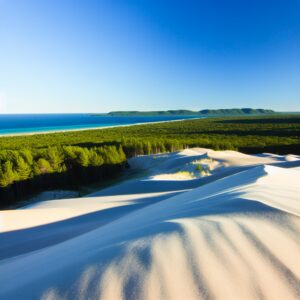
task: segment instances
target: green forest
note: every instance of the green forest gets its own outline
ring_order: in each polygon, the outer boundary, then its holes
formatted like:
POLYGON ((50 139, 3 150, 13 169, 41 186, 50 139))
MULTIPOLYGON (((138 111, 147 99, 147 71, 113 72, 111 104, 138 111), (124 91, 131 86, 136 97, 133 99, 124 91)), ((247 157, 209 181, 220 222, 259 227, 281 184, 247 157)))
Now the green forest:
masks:
POLYGON ((300 154, 300 115, 277 115, 265 117, 235 117, 198 119, 170 122, 91 130, 5 137, 0 137, 0 206, 5 207, 27 196, 46 189, 75 187, 85 183, 104 181, 121 173, 125 166, 128 158, 138 155, 169 152, 191 147, 203 147, 218 150, 235 150, 247 153, 255 153, 270 152, 280 154, 300 154))
POLYGON ((178 116, 230 116, 253 115, 264 115, 279 114, 273 110, 267 109, 262 109, 244 108, 238 109, 240 108, 234 108, 232 109, 214 109, 216 110, 207 109, 196 111, 181 109, 183 110, 177 110, 155 111, 113 111, 106 114, 102 114, 100 115, 117 116, 171 116, 169 115, 178 116))

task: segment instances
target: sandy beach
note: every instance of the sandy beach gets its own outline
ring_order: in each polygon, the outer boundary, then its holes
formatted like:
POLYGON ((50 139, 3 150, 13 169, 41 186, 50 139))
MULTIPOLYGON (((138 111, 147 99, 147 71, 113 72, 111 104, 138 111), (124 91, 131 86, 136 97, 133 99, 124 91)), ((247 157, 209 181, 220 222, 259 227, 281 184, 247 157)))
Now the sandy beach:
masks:
POLYGON ((216 151, 200 148, 193 148, 174 153, 141 156, 130 159, 129 163, 134 170, 147 171, 147 176, 126 181, 81 198, 41 201, 19 209, 0 211, 0 299, 281 299, 300 299, 300 157, 295 155, 280 156, 272 154, 248 155, 233 151, 216 151))
POLYGON ((138 125, 152 124, 161 123, 175 122, 189 120, 207 118, 205 117, 195 117, 187 119, 185 118, 173 120, 159 121, 147 122, 143 122, 131 124, 116 125, 98 126, 85 127, 81 128, 64 129, 54 130, 50 130, 34 131, 30 132, 14 133, 10 133, 6 134, 0 133, 0 138, 3 137, 23 136, 27 136, 41 134, 47 134, 58 133, 71 132, 86 131, 93 130, 106 129, 120 127, 126 127, 138 125))

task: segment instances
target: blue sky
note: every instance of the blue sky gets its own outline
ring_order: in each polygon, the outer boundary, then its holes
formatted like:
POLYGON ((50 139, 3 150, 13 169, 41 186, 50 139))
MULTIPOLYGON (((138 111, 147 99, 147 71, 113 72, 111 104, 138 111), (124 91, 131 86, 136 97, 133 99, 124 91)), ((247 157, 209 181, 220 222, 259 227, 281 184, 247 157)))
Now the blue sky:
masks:
POLYGON ((230 0, 183 1, 149 0, 102 0, 0 0, 0 112, 9 113, 68 112, 105 112, 115 110, 145 110, 227 108, 236 107, 271 108, 284 111, 300 110, 300 1, 254 0, 250 1, 230 0))

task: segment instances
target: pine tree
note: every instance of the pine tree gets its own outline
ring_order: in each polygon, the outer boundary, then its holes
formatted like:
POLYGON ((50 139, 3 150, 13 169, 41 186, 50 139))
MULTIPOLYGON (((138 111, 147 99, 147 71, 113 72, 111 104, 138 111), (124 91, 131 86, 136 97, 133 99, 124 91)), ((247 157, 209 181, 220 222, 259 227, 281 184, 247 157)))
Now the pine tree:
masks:
POLYGON ((77 162, 80 166, 87 167, 89 164, 89 153, 87 149, 83 148, 78 148, 77 152, 77 156, 76 160, 77 162))
POLYGON ((34 165, 34 171, 35 175, 37 175, 49 173, 53 172, 53 170, 50 164, 47 160, 43 158, 39 158, 37 162, 34 165))
POLYGON ((0 187, 6 187, 7 185, 6 179, 3 172, 1 166, 0 169, 0 187))
POLYGON ((65 159, 66 160, 75 160, 77 155, 76 156, 75 149, 76 147, 69 146, 65 146, 63 147, 63 151, 65 159))
POLYGON ((31 172, 31 168, 20 155, 17 159, 16 163, 17 167, 16 167, 18 178, 18 180, 25 180, 29 178, 30 178, 31 172))
POLYGON ((144 144, 144 154, 149 155, 151 154, 151 145, 149 141, 146 141, 144 144))
POLYGON ((0 184, 3 187, 5 187, 13 183, 17 178, 17 177, 14 171, 13 170, 13 165, 10 161, 6 161, 3 165, 3 169, 1 173, 1 178, 2 176, 0 184))
POLYGON ((126 160, 126 156, 121 145, 118 147, 119 158, 120 162, 125 162, 126 160))
POLYGON ((90 152, 89 163, 91 166, 98 167, 104 164, 104 161, 101 155, 98 154, 95 150, 96 149, 92 149, 90 152))
POLYGON ((20 154, 27 164, 30 166, 33 164, 33 157, 32 152, 28 149, 24 149, 20 151, 20 154))
POLYGON ((50 147, 52 148, 48 148, 47 155, 48 160, 49 158, 49 163, 50 163, 54 171, 61 172, 62 170, 62 165, 64 160, 62 152, 57 149, 59 148, 50 147))

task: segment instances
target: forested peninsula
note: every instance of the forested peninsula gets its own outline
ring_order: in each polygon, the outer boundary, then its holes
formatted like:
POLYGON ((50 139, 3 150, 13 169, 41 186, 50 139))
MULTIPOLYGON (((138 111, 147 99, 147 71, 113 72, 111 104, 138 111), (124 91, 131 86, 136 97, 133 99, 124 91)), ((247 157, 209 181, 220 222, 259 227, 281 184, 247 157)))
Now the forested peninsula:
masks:
MULTIPOLYGON (((267 109, 261 109, 243 108, 239 109, 238 107, 233 109, 206 109, 198 111, 187 110, 181 109, 183 110, 177 110, 155 111, 113 111, 106 114, 101 114, 98 115, 118 116, 181 116, 228 116, 259 115, 272 115, 277 113, 273 110, 267 109)), ((96 117, 98 114, 95 114, 96 117)))
POLYGON ((126 166, 127 159, 134 156, 148 154, 170 152, 192 147, 201 147, 219 150, 235 150, 246 153, 259 153, 268 152, 280 154, 300 154, 300 115, 282 116, 213 118, 208 118, 121 127, 31 135, 0 137, 0 206, 5 207, 31 194, 48 189, 61 188, 75 188, 86 183, 104 181, 121 173, 126 166))

